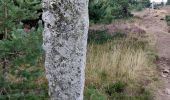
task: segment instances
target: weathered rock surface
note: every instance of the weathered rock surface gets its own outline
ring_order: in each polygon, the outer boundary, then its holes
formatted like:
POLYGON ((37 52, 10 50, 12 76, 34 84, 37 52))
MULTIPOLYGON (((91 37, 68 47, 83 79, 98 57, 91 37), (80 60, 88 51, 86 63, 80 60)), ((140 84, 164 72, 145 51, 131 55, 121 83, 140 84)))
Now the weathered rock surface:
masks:
POLYGON ((43 47, 45 51, 46 55, 45 60, 46 76, 48 80, 49 84, 49 96, 50 94, 52 100, 83 100, 84 81, 85 79, 84 71, 85 69, 86 49, 87 41, 87 36, 89 23, 88 16, 88 0, 44 0, 42 1, 43 9, 43 13, 42 17, 45 24, 43 35, 43 47))

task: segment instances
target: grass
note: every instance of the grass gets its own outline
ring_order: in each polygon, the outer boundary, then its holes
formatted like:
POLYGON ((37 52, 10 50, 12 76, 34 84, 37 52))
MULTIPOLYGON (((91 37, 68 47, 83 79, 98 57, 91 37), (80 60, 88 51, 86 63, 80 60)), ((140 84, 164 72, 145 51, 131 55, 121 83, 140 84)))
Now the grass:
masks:
POLYGON ((107 99, 114 100, 152 100, 149 98, 153 97, 150 94, 151 91, 148 91, 150 86, 148 86, 154 83, 154 81, 156 72, 156 68, 154 64, 155 57, 147 41, 143 41, 134 39, 130 37, 123 37, 119 35, 118 36, 118 37, 113 37, 112 39, 108 38, 108 42, 105 37, 105 44, 102 40, 102 45, 101 43, 97 41, 97 45, 95 41, 88 44, 87 60, 86 73, 86 90, 87 92, 85 96, 87 96, 88 100, 109 100, 107 99), (113 85, 110 92, 110 93, 106 92, 106 87, 111 86, 109 85, 113 85), (116 85, 119 89, 124 91, 113 91, 112 89, 114 86, 114 89, 116 85), (87 94, 91 91, 91 95, 87 94), (93 88, 90 88, 92 84, 93 88), (96 99, 94 98, 99 98, 100 96, 100 99, 96 99))
MULTIPOLYGON (((88 45, 86 73, 86 78, 84 98, 86 100, 152 100, 152 87, 156 79, 157 79, 156 74, 156 69, 154 64, 155 56, 148 42, 139 38, 135 39, 130 36, 126 36, 122 34, 118 34, 114 36, 109 35, 106 31, 97 31, 89 34, 89 41, 88 45)), ((15 75, 17 76, 11 74, 7 74, 6 80, 3 81, 4 78, 0 79, 0 89, 2 93, 0 96, 0 100, 10 99, 17 100, 48 100, 48 88, 47 81, 45 78, 43 63, 43 60, 34 66, 30 66, 29 64, 22 64, 15 73, 19 73, 15 75)), ((10 72, 12 69, 9 68, 8 71, 10 72)))

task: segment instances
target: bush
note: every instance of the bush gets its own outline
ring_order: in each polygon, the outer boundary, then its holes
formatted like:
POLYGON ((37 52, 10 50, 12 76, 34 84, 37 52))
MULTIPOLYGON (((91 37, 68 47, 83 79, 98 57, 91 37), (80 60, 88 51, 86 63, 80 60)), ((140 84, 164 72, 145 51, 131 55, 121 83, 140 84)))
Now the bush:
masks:
POLYGON ((42 61, 43 63, 42 56, 42 46, 41 48, 42 42, 42 35, 41 37, 42 30, 40 27, 37 31, 33 31, 33 30, 28 33, 23 34, 25 33, 23 31, 17 30, 12 31, 12 38, 9 40, 1 40, 0 43, 0 63, 1 61, 0 68, 1 72, 0 73, 0 84, 0 91, 1 89, 0 98, 2 100, 6 100, 10 99, 15 100, 38 100, 36 99, 47 100, 48 98, 48 85, 44 76, 44 68, 42 68, 42 61))
POLYGON ((151 6, 150 1, 151 0, 142 0, 138 1, 134 1, 132 6, 131 4, 132 10, 142 11, 140 10, 143 10, 145 8, 149 8, 151 6))
POLYGON ((127 84, 123 82, 119 81, 113 84, 109 84, 106 89, 106 93, 110 95, 110 96, 115 93, 123 93, 125 90, 127 84))
POLYGON ((113 38, 113 36, 112 36, 107 33, 107 30, 102 30, 100 31, 89 31, 88 38, 88 42, 90 43, 94 42, 92 43, 102 44, 106 42, 107 42, 113 38))
POLYGON ((89 13, 91 22, 97 23, 98 22, 110 23, 114 19, 126 18, 132 16, 129 10, 129 6, 130 4, 128 0, 90 0, 89 7, 89 13))
POLYGON ((126 36, 126 35, 122 33, 117 33, 119 32, 115 33, 114 34, 114 35, 109 34, 107 31, 108 30, 90 30, 88 34, 88 42, 91 43, 101 44, 106 43, 113 40, 115 38, 122 38, 126 36))
POLYGON ((170 26, 170 15, 167 15, 165 19, 166 19, 167 25, 170 26))
POLYGON ((144 7, 143 6, 142 4, 138 4, 138 5, 135 9, 138 11, 142 11, 144 7))
POLYGON ((44 68, 42 68, 42 46, 41 48, 42 40, 42 23, 38 23, 40 24, 40 28, 36 29, 38 30, 33 29, 28 32, 29 33, 24 32, 23 27, 22 20, 29 19, 37 19, 40 15, 40 13, 36 11, 41 8, 40 4, 41 0, 1 0, 0 3, 0 7, 3 9, 0 9, 0 43, 0 96, 0 100, 35 100, 39 99, 43 100, 47 100, 48 96, 47 83, 44 77, 44 68))
POLYGON ((20 23, 24 21, 22 20, 29 20, 38 19, 40 17, 41 13, 42 12, 38 12, 38 10, 41 10, 41 0, 0 0, 0 8, 3 8, 1 9, 0 10, 0 35, 1 35, 0 39, 7 39, 11 38, 11 32, 19 28, 23 27, 24 26, 19 26, 20 23))

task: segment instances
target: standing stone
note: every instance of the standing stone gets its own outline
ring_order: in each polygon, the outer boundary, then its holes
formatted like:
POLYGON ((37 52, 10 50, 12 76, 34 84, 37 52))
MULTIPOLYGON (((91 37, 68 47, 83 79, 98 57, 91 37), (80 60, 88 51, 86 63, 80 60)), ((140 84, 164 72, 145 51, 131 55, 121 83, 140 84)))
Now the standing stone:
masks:
POLYGON ((52 100, 83 100, 83 92, 84 88, 85 72, 86 50, 87 40, 87 36, 89 24, 88 11, 88 0, 42 0, 43 9, 43 13, 42 17, 45 24, 44 26, 43 39, 43 46, 46 55, 45 60, 46 76, 48 80, 49 84, 49 94, 52 100))

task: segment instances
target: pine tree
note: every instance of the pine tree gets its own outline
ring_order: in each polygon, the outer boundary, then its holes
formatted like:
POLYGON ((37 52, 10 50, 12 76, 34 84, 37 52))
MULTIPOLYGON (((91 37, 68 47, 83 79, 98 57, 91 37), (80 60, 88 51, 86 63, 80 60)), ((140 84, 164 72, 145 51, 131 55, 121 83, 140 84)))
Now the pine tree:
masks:
POLYGON ((25 20, 36 19, 38 18, 40 14, 37 10, 41 8, 39 0, 0 0, 0 7, 4 9, 0 9, 0 34, 3 34, 3 38, 0 42, 0 96, 0 100, 10 100, 8 99, 15 100, 43 100, 48 98, 47 84, 46 81, 41 82, 37 82, 38 78, 42 78, 43 76, 44 71, 42 65, 41 66, 42 60, 42 46, 41 48, 42 40, 42 24, 39 20, 39 26, 38 30, 32 29, 28 32, 24 32, 23 27, 22 21, 25 20))
POLYGON ((126 18, 132 16, 132 14, 130 12, 130 6, 134 4, 134 0, 129 0, 131 1, 127 0, 90 0, 89 6, 89 10, 90 20, 94 22, 95 23, 100 22, 104 22, 108 23, 112 22, 113 18, 114 19, 126 18))
POLYGON ((170 5, 170 0, 167 0, 167 5, 170 5))
POLYGON ((12 33, 12 29, 13 30, 20 28, 19 22, 20 23, 22 22, 22 20, 31 19, 37 19, 40 15, 41 13, 36 12, 41 9, 40 1, 42 0, 25 0, 27 1, 23 0, 1 0, 0 3, 0 8, 4 8, 2 9, 0 9, 0 24, 1 28, 0 26, 1 37, 3 36, 5 38, 10 38, 12 33))

